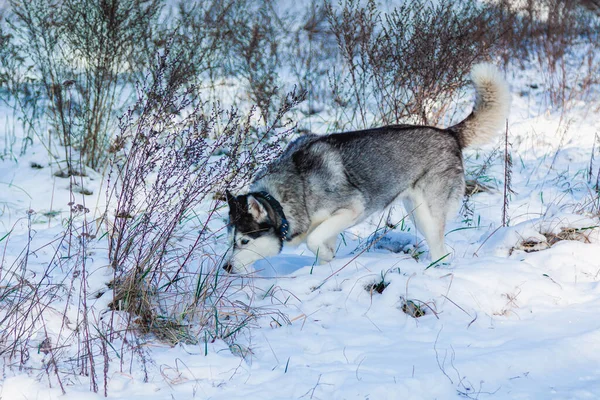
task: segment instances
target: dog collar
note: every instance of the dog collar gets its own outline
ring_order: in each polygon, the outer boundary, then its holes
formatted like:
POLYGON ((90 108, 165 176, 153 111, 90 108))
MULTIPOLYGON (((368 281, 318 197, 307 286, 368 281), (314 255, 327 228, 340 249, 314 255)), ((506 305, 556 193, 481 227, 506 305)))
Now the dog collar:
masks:
POLYGON ((280 238, 284 241, 289 241, 292 239, 289 235, 289 224, 282 207, 280 203, 273 197, 268 193, 263 191, 252 193, 262 198, 269 203, 269 204, 278 215, 281 219, 281 223, 278 234, 280 238))

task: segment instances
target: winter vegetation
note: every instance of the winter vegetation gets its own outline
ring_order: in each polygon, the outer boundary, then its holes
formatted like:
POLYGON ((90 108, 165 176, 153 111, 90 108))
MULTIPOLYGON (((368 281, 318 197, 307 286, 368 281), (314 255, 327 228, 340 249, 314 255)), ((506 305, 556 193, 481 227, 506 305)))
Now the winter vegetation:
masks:
POLYGON ((0 399, 370 399, 587 399, 600 397, 600 86, 600 3, 596 0, 339 0, 7 0, 0 7, 0 399), (493 143, 464 152, 467 188, 460 212, 449 221, 445 240, 454 253, 451 264, 438 264, 427 258, 428 248, 400 203, 341 234, 336 259, 320 266, 304 245, 257 262, 252 273, 232 275, 220 268, 228 247, 226 190, 243 191, 257 169, 279 156, 289 141, 310 132, 321 134, 407 123, 447 127, 470 114, 474 95, 468 73, 480 61, 497 65, 511 86, 512 108, 504 130, 493 143))

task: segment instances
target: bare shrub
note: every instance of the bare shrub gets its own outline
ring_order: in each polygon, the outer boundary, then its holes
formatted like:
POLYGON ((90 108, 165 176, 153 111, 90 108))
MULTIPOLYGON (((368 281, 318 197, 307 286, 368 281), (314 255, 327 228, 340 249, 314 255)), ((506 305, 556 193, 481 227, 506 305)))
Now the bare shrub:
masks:
POLYGON ((98 323, 88 305, 89 287, 89 244, 94 240, 86 215, 89 211, 84 205, 72 203, 68 218, 64 221, 65 229, 52 240, 46 242, 36 236, 36 232, 31 225, 36 212, 30 209, 22 221, 18 221, 8 233, 0 239, 4 246, 0 271, 0 357, 6 367, 38 374, 38 378, 46 376, 50 386, 57 384, 65 394, 64 377, 68 373, 89 377, 90 389, 97 392, 99 383, 96 365, 101 336, 96 327, 98 323), (6 257, 9 243, 13 246, 24 246, 15 257, 6 257), (26 231, 22 234, 16 226, 26 223, 26 231), (57 281, 51 278, 60 272, 63 278, 57 281), (39 257, 47 247, 49 257, 39 257), (33 356, 33 352, 43 355, 39 357, 33 356))
POLYGON ((280 89, 279 73, 282 66, 281 46, 287 42, 287 33, 282 26, 282 22, 271 3, 260 0, 237 0, 219 1, 215 0, 210 2, 196 1, 179 1, 173 14, 166 22, 169 40, 162 40, 160 48, 168 48, 178 54, 181 60, 180 70, 172 72, 186 77, 190 84, 202 89, 205 96, 208 92, 217 99, 225 101, 243 99, 245 104, 255 104, 265 124, 274 118, 285 97, 285 91, 280 89), (243 82, 241 89, 231 100, 220 89, 224 86, 230 85, 233 80, 243 82))
MULTIPOLYGON (((205 94, 208 88, 228 73, 227 67, 232 55, 232 38, 234 33, 229 27, 234 16, 235 6, 235 0, 225 1, 216 0, 206 1, 189 1, 181 0, 176 5, 174 15, 166 19, 165 26, 167 41, 163 36, 157 46, 165 50, 168 46, 172 53, 178 53, 180 60, 180 66, 178 70, 171 72, 179 75, 174 80, 188 80, 190 84, 202 89, 205 94)), ((155 51, 145 51, 146 55, 153 56, 155 51)), ((143 71, 144 75, 149 71, 143 71)))
POLYGON ((91 391, 108 393, 109 376, 116 369, 133 373, 140 365, 146 380, 148 357, 143 343, 147 334, 170 343, 224 340, 229 343, 257 317, 271 311, 255 310, 249 303, 253 293, 246 293, 243 281, 220 275, 219 261, 224 239, 220 194, 226 188, 244 183, 257 167, 275 157, 280 149, 281 138, 291 130, 291 124, 283 120, 285 113, 303 98, 292 91, 272 124, 261 129, 252 126, 253 115, 241 115, 234 109, 226 111, 215 105, 209 115, 201 112, 207 105, 196 97, 197 89, 187 85, 187 80, 173 80, 178 58, 160 57, 158 68, 139 89, 137 103, 120 120, 121 133, 111 145, 111 170, 107 193, 110 206, 101 226, 89 218, 85 204, 71 203, 69 217, 63 222, 64 228, 52 241, 46 236, 38 238, 31 226, 35 211, 30 211, 25 219, 26 233, 17 235, 12 231, 0 237, 3 252, 0 268, 0 355, 5 367, 29 371, 66 391, 64 381, 88 379, 91 391), (106 288, 98 289, 100 281, 91 279, 91 253, 104 250, 107 241, 110 264, 113 268, 113 280, 106 288), (104 296, 112 296, 108 310, 92 303, 104 296), (19 255, 6 257, 8 245, 24 247, 19 255), (103 226, 108 226, 109 232, 104 235, 103 226), (257 141, 256 130, 263 134, 257 141))
POLYGON ((502 0, 500 6, 504 11, 502 46, 505 59, 523 66, 527 63, 532 63, 541 74, 541 83, 545 89, 546 99, 550 105, 563 110, 568 109, 574 100, 587 100, 591 93, 591 87, 600 83, 600 69, 597 57, 597 51, 600 47, 600 16, 583 7, 592 3, 560 0, 529 0, 519 3, 502 0))
POLYGON ((366 51, 375 42, 376 28, 379 22, 379 13, 374 2, 369 0, 368 6, 363 8, 358 1, 350 0, 344 4, 342 10, 338 13, 330 3, 326 4, 327 15, 331 30, 335 36, 346 72, 345 76, 340 76, 334 71, 334 76, 331 84, 332 94, 338 104, 345 108, 351 103, 353 106, 349 116, 352 123, 359 118, 362 127, 369 125, 367 121, 368 117, 367 104, 371 94, 369 89, 372 84, 369 61, 366 51))
POLYGON ((291 41, 284 50, 286 54, 285 64, 289 66, 294 78, 298 83, 301 89, 307 92, 307 103, 306 115, 310 116, 323 110, 326 103, 332 101, 328 96, 328 88, 327 75, 335 67, 338 54, 338 48, 334 36, 329 28, 326 9, 324 1, 312 0, 307 6, 289 34, 291 41))
POLYGON ((327 13, 332 31, 337 39, 347 76, 340 78, 351 87, 350 98, 357 108, 351 115, 358 120, 361 127, 376 124, 392 124, 404 120, 419 123, 437 123, 446 112, 457 90, 466 84, 469 70, 473 63, 492 54, 496 40, 496 32, 490 29, 492 16, 490 10, 472 2, 454 2, 445 0, 440 2, 417 1, 407 2, 387 14, 381 14, 374 1, 369 1, 365 8, 356 0, 348 0, 341 5, 341 12, 328 4, 327 13))
POLYGON ((600 0, 580 0, 580 3, 585 7, 599 15, 600 15, 600 0))
MULTIPOLYGON (((39 92, 44 98, 43 109, 53 131, 60 138, 62 146, 74 148, 80 152, 84 163, 93 168, 99 167, 105 159, 115 113, 123 106, 127 88, 131 82, 127 80, 127 74, 142 66, 129 64, 140 43, 150 40, 150 25, 156 21, 160 7, 160 0, 139 1, 135 0, 115 0, 111 1, 73 0, 56 1, 49 4, 47 0, 11 1, 12 29, 20 41, 20 52, 31 62, 39 92)), ((73 170, 70 154, 65 154, 67 174, 73 170)))
MULTIPOLYGON (((197 91, 184 80, 173 80, 172 70, 179 68, 177 57, 170 59, 168 53, 161 57, 156 73, 140 88, 136 105, 125 114, 120 123, 120 132, 111 149, 114 155, 109 178, 108 200, 111 205, 106 218, 109 235, 109 259, 114 271, 115 296, 112 302, 112 309, 129 311, 136 326, 163 337, 170 327, 186 333, 193 323, 212 340, 219 338, 231 340, 241 327, 254 318, 251 307, 236 300, 235 292, 240 290, 239 283, 232 286, 232 277, 221 275, 219 254, 214 247, 216 242, 225 237, 219 211, 223 205, 222 194, 226 188, 240 185, 248 180, 257 167, 269 161, 279 153, 281 139, 289 133, 291 126, 283 120, 284 114, 301 101, 303 96, 291 92, 271 123, 260 131, 258 139, 252 125, 252 115, 242 116, 234 109, 226 111, 214 104, 209 115, 201 111, 208 106, 197 97, 197 91), (274 129, 281 124, 287 128, 274 129), (195 209, 201 204, 204 211, 195 209)), ((168 336, 177 340, 195 335, 177 333, 172 330, 168 336)))
MULTIPOLYGON (((14 120, 22 120, 24 134, 21 140, 20 149, 16 154, 23 155, 36 134, 32 121, 38 119, 40 115, 38 96, 38 91, 33 83, 33 79, 29 75, 27 70, 26 61, 23 57, 21 49, 15 38, 13 29, 6 23, 4 10, 0 10, 0 101, 13 111, 14 120)), ((4 149, 0 157, 15 156, 16 137, 9 137, 9 126, 5 126, 6 135, 4 139, 4 149)))
POLYGON ((281 52, 279 43, 281 40, 282 32, 277 16, 268 2, 262 1, 253 2, 243 1, 238 1, 235 5, 234 17, 231 25, 233 45, 232 69, 235 75, 243 78, 246 82, 249 100, 258 107, 261 116, 265 124, 271 120, 272 113, 276 112, 278 106, 275 101, 276 97, 280 94, 279 72, 281 65, 281 52))

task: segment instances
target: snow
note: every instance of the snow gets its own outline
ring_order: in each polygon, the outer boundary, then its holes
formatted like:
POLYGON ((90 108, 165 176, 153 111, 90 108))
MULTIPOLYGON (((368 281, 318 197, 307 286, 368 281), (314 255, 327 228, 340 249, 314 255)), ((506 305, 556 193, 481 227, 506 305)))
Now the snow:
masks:
MULTIPOLYGON (((143 343, 146 367, 135 357, 121 371, 118 353, 111 350, 107 376, 108 398, 115 399, 424 399, 595 399, 600 395, 600 222, 591 202, 596 196, 586 178, 595 135, 599 131, 600 121, 587 112, 592 104, 575 104, 568 110, 553 110, 527 86, 540 72, 532 68, 507 75, 514 94, 509 127, 513 163, 512 190, 509 207, 509 226, 502 228, 503 180, 502 142, 465 153, 468 174, 478 170, 491 154, 491 163, 485 173, 494 190, 471 196, 472 215, 459 214, 450 222, 446 239, 455 256, 450 265, 429 266, 430 261, 420 254, 425 244, 407 254, 415 232, 408 220, 371 247, 365 246, 380 225, 381 215, 346 231, 334 262, 319 266, 305 246, 285 250, 281 255, 257 262, 254 276, 232 278, 243 287, 242 298, 262 312, 255 326, 241 332, 232 348, 222 341, 171 346, 150 338, 143 343), (426 313, 417 319, 403 313, 402 306, 407 299, 426 313), (550 246, 547 235, 560 235, 565 229, 576 233, 550 246), (367 288, 382 279, 389 284, 381 294, 367 288), (523 245, 526 241, 536 242, 535 252, 523 245)), ((71 270, 55 260, 63 251, 64 222, 71 215, 69 203, 82 204, 92 211, 80 217, 92 222, 104 208, 103 173, 89 171, 86 177, 56 178, 57 163, 38 142, 23 155, 16 154, 0 162, 0 234, 3 252, 0 287, 20 270, 21 252, 27 244, 31 226, 33 253, 25 273, 28 279, 68 284, 71 270), (71 183, 91 190, 93 195, 71 194, 71 183), (44 168, 31 168, 32 161, 44 168)), ((80 376, 69 363, 58 364, 67 395, 63 394, 53 373, 45 374, 48 361, 39 349, 45 336, 41 333, 30 340, 29 369, 22 370, 4 363, 0 385, 0 399, 103 399, 103 381, 97 394, 89 391, 89 377, 80 376)), ((68 300, 69 287, 62 287, 43 324, 50 336, 66 346, 74 342, 59 335, 76 335, 70 322, 81 318, 74 299, 68 300)), ((100 237, 90 242, 88 294, 101 292, 112 276, 106 257, 107 239, 100 237)), ((92 325, 101 320, 113 295, 108 290, 98 298, 88 295, 92 325)), ((385 212, 395 224, 405 216, 400 205, 385 212)), ((593 164, 593 182, 600 165, 593 164)))

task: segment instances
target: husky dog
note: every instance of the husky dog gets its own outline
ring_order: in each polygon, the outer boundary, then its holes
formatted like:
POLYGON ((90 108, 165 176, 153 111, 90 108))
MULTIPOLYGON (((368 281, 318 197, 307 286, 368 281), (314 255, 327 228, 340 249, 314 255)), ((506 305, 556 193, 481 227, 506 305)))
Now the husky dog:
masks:
POLYGON ((337 237, 342 231, 357 224, 373 213, 380 212, 396 199, 402 199, 416 226, 428 243, 431 260, 440 260, 448 255, 444 240, 446 218, 456 213, 465 189, 462 148, 484 144, 492 139, 504 125, 509 111, 510 96, 508 86, 496 68, 488 64, 478 64, 471 70, 471 78, 476 90, 476 97, 473 112, 460 123, 445 129, 427 126, 405 125, 394 125, 373 129, 325 135, 305 135, 290 143, 280 157, 262 169, 252 181, 249 193, 234 197, 227 191, 230 236, 232 241, 231 253, 223 267, 229 272, 244 272, 256 260, 279 253, 284 243, 298 244, 303 241, 322 263, 334 259, 337 237))

